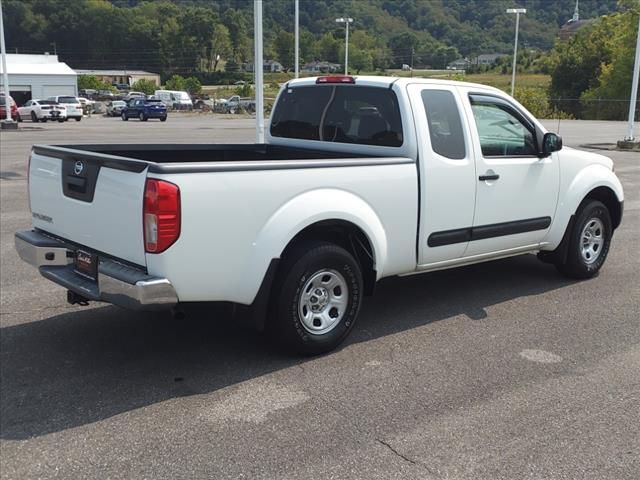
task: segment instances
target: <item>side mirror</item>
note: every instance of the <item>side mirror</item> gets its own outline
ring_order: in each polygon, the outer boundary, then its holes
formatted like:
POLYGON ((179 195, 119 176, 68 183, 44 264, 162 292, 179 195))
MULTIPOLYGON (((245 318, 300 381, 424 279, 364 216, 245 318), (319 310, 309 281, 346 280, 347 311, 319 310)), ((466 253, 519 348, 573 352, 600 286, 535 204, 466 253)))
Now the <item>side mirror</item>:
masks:
POLYGON ((556 134, 551 132, 546 132, 543 137, 542 154, 546 156, 554 152, 561 150, 563 146, 562 137, 556 134))

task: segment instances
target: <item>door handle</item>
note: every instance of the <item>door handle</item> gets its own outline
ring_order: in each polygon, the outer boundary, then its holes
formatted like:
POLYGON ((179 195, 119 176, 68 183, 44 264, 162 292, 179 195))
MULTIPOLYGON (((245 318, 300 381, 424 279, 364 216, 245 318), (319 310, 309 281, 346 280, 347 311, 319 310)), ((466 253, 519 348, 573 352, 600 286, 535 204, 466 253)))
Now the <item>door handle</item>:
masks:
POLYGON ((498 180, 500 176, 499 175, 499 174, 492 173, 494 174, 488 174, 487 172, 487 174, 479 176, 479 180, 481 181, 494 180, 498 180))

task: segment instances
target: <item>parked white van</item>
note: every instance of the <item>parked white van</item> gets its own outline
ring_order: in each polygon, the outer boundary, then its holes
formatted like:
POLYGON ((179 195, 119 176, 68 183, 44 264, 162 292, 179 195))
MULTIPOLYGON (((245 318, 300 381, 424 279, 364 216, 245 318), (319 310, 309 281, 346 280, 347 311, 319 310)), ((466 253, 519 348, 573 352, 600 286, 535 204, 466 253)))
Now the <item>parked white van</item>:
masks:
POLYGON ((191 99, 188 93, 183 91, 159 90, 155 90, 154 96, 162 101, 168 108, 175 109, 186 109, 190 110, 194 107, 191 99))

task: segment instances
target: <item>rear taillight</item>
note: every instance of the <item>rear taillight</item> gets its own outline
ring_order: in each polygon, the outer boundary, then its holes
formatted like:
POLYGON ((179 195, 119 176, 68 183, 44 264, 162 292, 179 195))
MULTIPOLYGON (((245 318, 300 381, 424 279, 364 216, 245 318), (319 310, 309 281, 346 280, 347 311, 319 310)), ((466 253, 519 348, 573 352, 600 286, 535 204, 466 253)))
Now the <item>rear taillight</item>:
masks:
POLYGON ((179 238, 181 225, 180 210, 180 189, 174 184, 161 180, 147 179, 145 186, 143 206, 143 224, 145 248, 146 253, 159 253, 164 251, 172 245, 179 238))
POLYGON ((335 75, 331 76, 327 76, 319 77, 316 80, 316 84, 328 84, 332 83, 347 84, 355 84, 355 78, 350 76, 342 75, 335 75))

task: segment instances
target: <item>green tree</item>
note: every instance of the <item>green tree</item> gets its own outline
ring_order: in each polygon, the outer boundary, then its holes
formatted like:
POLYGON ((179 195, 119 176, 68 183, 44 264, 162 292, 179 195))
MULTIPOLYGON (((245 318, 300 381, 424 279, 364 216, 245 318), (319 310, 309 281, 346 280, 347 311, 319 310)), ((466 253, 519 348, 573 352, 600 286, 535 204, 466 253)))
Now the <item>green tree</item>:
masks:
POLYGON ((78 84, 78 89, 82 89, 84 90, 88 89, 101 90, 116 91, 115 87, 108 83, 103 81, 92 75, 79 75, 77 80, 78 84))
POLYGON ((274 43, 274 47, 277 60, 288 70, 294 66, 295 57, 294 46, 295 40, 294 35, 288 32, 281 30, 276 37, 274 43))
POLYGON ((166 82, 165 87, 167 90, 184 91, 185 89, 185 78, 179 75, 172 75, 166 82))
POLYGON ((250 55, 251 47, 251 43, 247 34, 248 28, 247 22, 241 10, 229 9, 225 11, 222 19, 225 26, 228 30, 231 44, 231 59, 236 63, 246 62, 250 55))
POLYGON ((153 95, 157 87, 156 83, 153 81, 145 79, 140 79, 132 85, 132 90, 142 92, 147 95, 153 95))
POLYGON ((373 60, 371 52, 367 50, 356 49, 349 55, 349 66, 356 70, 356 73, 359 75, 361 70, 369 71, 373 69, 373 60))
POLYGON ((316 45, 316 49, 319 60, 327 61, 336 63, 340 62, 340 51, 343 43, 334 38, 332 34, 328 32, 321 36, 316 45))
POLYGON ((183 84, 184 86, 184 90, 188 92, 191 95, 199 94, 202 90, 202 86, 200 81, 195 77, 189 77, 184 80, 183 84))

